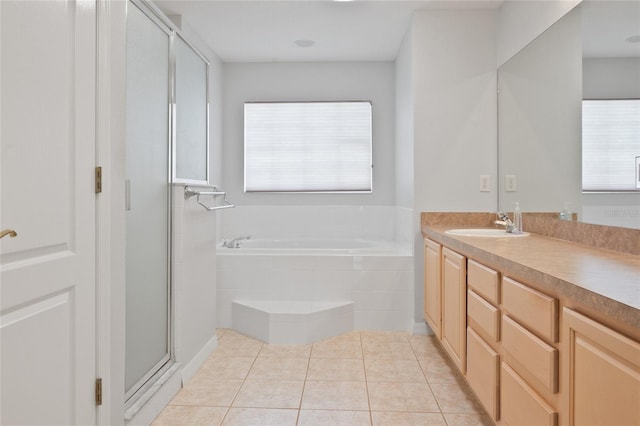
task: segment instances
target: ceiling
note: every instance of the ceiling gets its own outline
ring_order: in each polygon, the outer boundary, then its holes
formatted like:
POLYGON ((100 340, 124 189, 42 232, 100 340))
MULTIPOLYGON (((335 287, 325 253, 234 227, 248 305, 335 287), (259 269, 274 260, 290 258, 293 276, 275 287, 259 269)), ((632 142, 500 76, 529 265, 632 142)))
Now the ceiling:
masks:
POLYGON ((346 1, 290 0, 284 1, 262 0, 154 0, 155 4, 167 15, 181 15, 184 22, 188 23, 224 62, 371 61, 394 61, 410 22, 414 10, 435 9, 498 8, 503 0, 366 0, 346 1), (295 40, 310 40, 315 43, 309 47, 301 47, 295 44, 295 40))
POLYGON ((589 58, 623 58, 640 57, 640 1, 595 1, 587 0, 580 5, 581 11, 583 38, 583 56, 589 58), (631 43, 626 40, 632 36, 638 36, 638 41, 631 43))

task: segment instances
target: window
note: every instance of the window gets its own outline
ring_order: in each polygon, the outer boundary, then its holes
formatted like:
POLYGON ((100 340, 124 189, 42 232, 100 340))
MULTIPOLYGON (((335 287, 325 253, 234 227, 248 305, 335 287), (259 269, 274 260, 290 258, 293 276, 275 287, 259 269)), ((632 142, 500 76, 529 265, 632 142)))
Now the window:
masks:
POLYGON ((245 125, 245 192, 372 192, 372 106, 370 102, 354 101, 350 102, 253 102, 244 104, 245 125))
POLYGON ((640 99, 629 99, 627 100, 583 100, 582 107, 582 185, 584 191, 618 191, 637 190, 640 186, 637 159, 640 154, 640 99))

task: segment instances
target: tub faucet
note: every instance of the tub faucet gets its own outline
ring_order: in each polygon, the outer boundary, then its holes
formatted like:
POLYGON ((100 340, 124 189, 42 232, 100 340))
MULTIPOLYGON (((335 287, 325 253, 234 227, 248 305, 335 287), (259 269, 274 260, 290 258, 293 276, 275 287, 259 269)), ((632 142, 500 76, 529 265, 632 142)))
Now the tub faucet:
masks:
POLYGON ((507 214, 503 212, 498 212, 496 217, 500 218, 493 223, 495 224, 504 226, 507 233, 512 233, 515 229, 515 225, 511 220, 507 214))
POLYGON ((245 236, 241 237, 238 237, 231 240, 224 241, 222 245, 223 247, 232 248, 239 248, 240 246, 240 241, 244 240, 248 240, 252 237, 250 236, 245 236))

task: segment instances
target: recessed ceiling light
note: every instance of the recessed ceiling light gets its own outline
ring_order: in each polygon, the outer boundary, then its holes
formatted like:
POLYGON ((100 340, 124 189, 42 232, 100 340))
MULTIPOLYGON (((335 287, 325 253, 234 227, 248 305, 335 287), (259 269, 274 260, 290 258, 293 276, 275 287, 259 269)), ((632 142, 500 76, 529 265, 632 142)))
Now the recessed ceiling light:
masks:
POLYGON ((300 40, 295 40, 294 42, 297 46, 302 47, 304 48, 313 46, 315 43, 315 41, 314 40, 304 39, 298 39, 300 40))
POLYGON ((636 34, 638 35, 634 35, 627 38, 626 41, 630 43, 639 43, 640 41, 640 34, 636 34))

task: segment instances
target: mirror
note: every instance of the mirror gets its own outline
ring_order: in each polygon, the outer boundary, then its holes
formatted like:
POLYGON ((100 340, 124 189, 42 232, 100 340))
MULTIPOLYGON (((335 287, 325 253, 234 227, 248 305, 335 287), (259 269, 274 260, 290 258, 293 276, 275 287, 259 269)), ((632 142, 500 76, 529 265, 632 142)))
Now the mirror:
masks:
POLYGON ((498 210, 511 212, 517 200, 524 212, 561 212, 569 202, 569 209, 578 214, 579 220, 605 225, 640 228, 640 191, 595 193, 582 191, 582 99, 640 99, 640 42, 629 42, 640 38, 640 3, 624 1, 584 1, 499 68, 498 73, 498 210))

